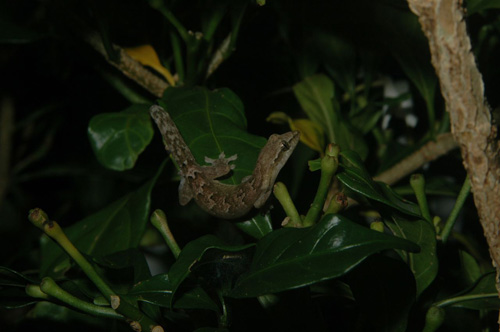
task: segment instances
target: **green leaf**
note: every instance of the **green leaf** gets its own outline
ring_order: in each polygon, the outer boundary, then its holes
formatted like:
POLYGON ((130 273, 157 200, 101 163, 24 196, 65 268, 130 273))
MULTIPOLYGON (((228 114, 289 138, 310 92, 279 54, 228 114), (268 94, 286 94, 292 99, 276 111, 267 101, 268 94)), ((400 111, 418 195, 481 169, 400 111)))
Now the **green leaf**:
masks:
POLYGON ((326 75, 318 74, 309 77, 298 83, 293 86, 293 90, 296 97, 302 108, 311 120, 323 127, 327 136, 330 140, 335 138, 334 125, 335 121, 338 121, 338 117, 333 107, 332 100, 335 95, 335 91, 333 83, 326 75))
POLYGON ((411 242, 392 236, 374 231, 354 223, 339 215, 327 215, 316 225, 310 228, 294 229, 280 229, 269 234, 259 241, 250 270, 239 278, 234 288, 229 295, 233 297, 253 297, 300 287, 341 276, 351 270, 367 257, 374 253, 384 250, 394 248, 415 251, 419 250, 418 246, 411 242))
POLYGON ((347 187, 351 190, 368 198, 382 203, 408 215, 418 217, 422 217, 418 205, 401 197, 392 190, 387 184, 374 182, 357 154, 352 151, 343 151, 341 154, 341 163, 343 170, 337 174, 337 178, 347 187))
POLYGON ((166 89, 163 98, 159 102, 171 116, 198 163, 204 165, 205 156, 216 160, 222 151, 228 157, 237 154, 237 160, 232 163, 235 167, 230 178, 223 181, 229 184, 239 184, 244 177, 251 175, 261 148, 265 145, 266 141, 263 137, 252 135, 247 132, 247 124, 241 100, 230 89, 221 89, 213 91, 200 87, 195 88, 172 88, 166 89))
POLYGON ((470 0, 466 2, 467 8, 467 16, 469 16, 481 11, 489 9, 499 9, 500 7, 500 0, 470 0))
POLYGON ((361 264, 350 276, 349 282, 357 304, 360 308, 362 317, 360 321, 368 320, 369 326, 365 326, 365 330, 374 331, 383 331, 402 332, 406 331, 409 313, 415 300, 415 281, 412 274, 407 265, 399 260, 392 259, 381 255, 374 255, 361 264))
POLYGON ((254 246, 254 244, 235 246, 228 245, 218 238, 212 235, 206 235, 188 243, 181 252, 176 262, 172 266, 168 275, 173 288, 173 296, 182 282, 192 273, 192 268, 194 264, 200 261, 207 251, 213 249, 217 249, 230 252, 237 252, 254 246))
MULTIPOLYGON (((137 248, 131 248, 123 251, 113 253, 109 255, 97 257, 93 259, 94 262, 107 269, 108 271, 107 277, 109 282, 114 283, 114 280, 109 280, 114 276, 117 282, 126 286, 129 286, 151 277, 149 267, 143 253, 137 248)), ((112 288, 118 292, 118 288, 114 287, 112 288)))
POLYGON ((366 157, 368 151, 365 142, 360 134, 356 134, 356 130, 349 125, 342 117, 338 105, 334 99, 335 95, 333 82, 326 75, 318 74, 307 78, 293 86, 293 91, 301 107, 311 120, 321 126, 322 126, 330 142, 340 145, 341 150, 356 150, 361 156, 366 157))
POLYGON ((439 302, 439 306, 445 306, 450 305, 454 307, 458 307, 476 310, 498 310, 500 307, 500 300, 498 297, 498 293, 495 286, 495 273, 494 272, 483 275, 471 288, 451 298, 439 302))
POLYGON ((263 215, 259 214, 254 217, 248 220, 243 221, 235 223, 235 226, 239 228, 240 230, 256 239, 260 239, 260 238, 273 231, 272 226, 270 214, 263 215))
POLYGON ((481 276, 480 267, 475 258, 467 252, 463 250, 458 251, 460 257, 461 267, 462 273, 467 284, 474 284, 481 276))
POLYGON ((352 95, 354 92, 356 81, 355 83, 357 73, 356 62, 356 52, 352 44, 332 34, 325 33, 320 30, 314 32, 312 37, 316 43, 316 47, 322 60, 323 61, 328 72, 342 89, 352 95))
MULTIPOLYGON (((142 281, 133 287, 126 295, 136 300, 164 307, 171 308, 171 306, 173 291, 172 283, 170 282, 167 274, 160 274, 146 280, 142 281)), ((181 309, 205 309, 219 312, 219 307, 201 287, 197 287, 186 291, 179 295, 175 301, 174 308, 181 309)))
MULTIPOLYGON (((150 197, 151 191, 159 175, 163 169, 163 163, 154 178, 149 181, 136 191, 121 198, 94 214, 87 217, 71 226, 64 229, 67 236, 78 249, 85 254, 93 256, 103 256, 138 246, 148 220, 150 208, 150 197)), ((42 258, 40 272, 40 276, 50 276, 56 278, 68 270, 70 265, 69 256, 52 240, 45 236, 42 239, 42 258)))
POLYGON ((120 112, 114 113, 104 113, 94 116, 89 123, 88 134, 92 148, 97 158, 102 165, 110 169, 121 171, 133 168, 139 155, 146 147, 150 142, 153 136, 153 130, 148 111, 149 107, 146 105, 133 105, 128 108, 120 112))
POLYGON ((434 227, 428 222, 422 219, 410 221, 397 216, 393 216, 393 221, 386 221, 386 224, 396 236, 406 239, 418 244, 422 250, 418 253, 411 253, 403 251, 397 251, 406 263, 410 266, 415 278, 417 286, 417 297, 430 285, 437 275, 439 264, 436 251, 436 236, 434 227))

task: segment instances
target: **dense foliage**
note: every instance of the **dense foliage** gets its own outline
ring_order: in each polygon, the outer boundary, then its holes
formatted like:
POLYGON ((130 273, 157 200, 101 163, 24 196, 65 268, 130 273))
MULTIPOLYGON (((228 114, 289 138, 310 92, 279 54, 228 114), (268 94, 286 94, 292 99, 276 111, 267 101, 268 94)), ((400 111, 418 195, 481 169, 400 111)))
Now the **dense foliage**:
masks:
MULTIPOLYGON (((414 15, 403 0, 309 1, 201 0, 43 1, 20 0, 0 2, 2 92, 0 96, 0 305, 0 331, 130 331, 126 320, 139 320, 145 332, 152 321, 168 331, 435 331, 495 331, 500 306, 493 270, 458 149, 454 150, 389 186, 373 178, 449 132, 449 120, 430 59, 427 42, 414 15), (222 220, 205 213, 193 203, 179 206, 177 166, 169 157, 147 110, 157 102, 171 114, 196 159, 238 154, 233 172, 220 181, 236 185, 252 172, 259 151, 271 133, 300 130, 301 142, 280 174, 279 182, 266 207, 237 220, 222 220), (159 96, 118 64, 123 53, 144 64, 160 83, 171 85, 159 96), (117 307, 112 294, 118 294, 122 304, 117 307), (96 51, 96 43, 102 47, 104 56, 96 51), (351 205, 343 206, 346 195, 351 205)), ((500 1, 468 1, 468 28, 492 109, 499 103, 499 83, 500 1)))

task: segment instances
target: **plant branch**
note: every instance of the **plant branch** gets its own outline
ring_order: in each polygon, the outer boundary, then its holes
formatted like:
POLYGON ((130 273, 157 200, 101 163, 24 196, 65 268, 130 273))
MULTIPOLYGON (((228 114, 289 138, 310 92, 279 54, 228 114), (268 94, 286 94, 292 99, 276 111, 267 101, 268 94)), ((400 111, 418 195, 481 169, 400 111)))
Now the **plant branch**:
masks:
POLYGON ((88 35, 87 41, 95 50, 105 57, 106 61, 115 67, 128 77, 157 97, 162 97, 164 90, 170 85, 151 72, 138 62, 130 57, 124 50, 124 49, 116 45, 112 45, 119 54, 119 62, 114 62, 109 58, 100 36, 96 34, 88 35))
POLYGON ((451 129, 455 139, 460 146, 463 158, 463 162, 469 176, 475 203, 489 248, 491 257, 497 270, 497 290, 500 290, 498 279, 500 268, 500 203, 500 164, 498 156, 499 148, 496 128, 492 123, 491 115, 484 96, 484 87, 481 75, 476 65, 466 27, 463 3, 459 0, 440 1, 436 0, 408 0, 410 8, 418 17, 424 33, 429 41, 432 62, 440 82, 441 92, 444 98, 447 110, 450 114, 451 129))
POLYGON ((436 141, 430 141, 418 150, 389 169, 374 177, 374 180, 384 182, 390 185, 395 183, 404 177, 412 173, 421 167, 426 163, 434 160, 458 147, 451 133, 437 135, 436 141))

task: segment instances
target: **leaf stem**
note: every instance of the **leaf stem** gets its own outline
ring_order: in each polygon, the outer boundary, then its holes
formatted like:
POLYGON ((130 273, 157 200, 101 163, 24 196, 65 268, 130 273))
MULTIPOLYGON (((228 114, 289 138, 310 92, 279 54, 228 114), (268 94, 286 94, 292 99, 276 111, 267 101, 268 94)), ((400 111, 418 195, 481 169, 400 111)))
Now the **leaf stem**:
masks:
POLYGON ((498 298, 498 293, 485 293, 481 294, 477 294, 458 296, 450 298, 434 303, 434 306, 439 307, 443 307, 452 305, 456 303, 464 302, 469 301, 480 299, 491 298, 498 298))
POLYGON ((119 314, 114 310, 110 308, 98 306, 82 300, 74 296, 67 292, 57 285, 55 281, 49 277, 45 277, 42 281, 39 287, 42 292, 67 304, 84 312, 92 315, 102 317, 116 319, 126 319, 123 315, 119 314))
POLYGON ((169 227, 165 213, 162 210, 158 209, 152 213, 150 220, 152 224, 160 233, 176 259, 177 259, 181 251, 181 250, 176 241, 169 227))
POLYGON ((467 175, 462 187, 460 191, 454 206, 446 222, 442 232, 441 236, 443 243, 446 243, 460 212, 465 202, 465 201, 469 194, 471 189, 471 185, 470 180, 468 175, 467 175))
POLYGON ((302 227, 302 221, 300 216, 289 194, 287 187, 281 182, 277 182, 274 186, 273 192, 275 196, 278 200, 282 206, 284 210, 287 215, 287 218, 282 224, 283 227, 302 227))
POLYGON ((326 150, 325 156, 321 159, 321 173, 320 182, 313 202, 303 222, 303 226, 307 227, 312 225, 316 223, 319 218, 321 212, 333 177, 338 167, 338 159, 339 149, 338 145, 329 144, 326 150))
POLYGON ((410 184, 414 192, 418 202, 423 218, 427 221, 432 224, 432 220, 430 214, 426 196, 425 191, 425 177, 421 174, 413 174, 410 179, 410 184))
POLYGON ((124 299, 119 297, 99 275, 92 265, 87 260, 78 250, 68 238, 57 222, 49 220, 48 215, 42 210, 38 208, 30 210, 28 218, 34 225, 42 230, 57 243, 61 246, 64 251, 77 263, 82 270, 111 304, 112 308, 129 319, 130 323, 133 328, 143 328, 143 330, 158 332, 162 332, 163 328, 141 312, 139 309, 124 299))

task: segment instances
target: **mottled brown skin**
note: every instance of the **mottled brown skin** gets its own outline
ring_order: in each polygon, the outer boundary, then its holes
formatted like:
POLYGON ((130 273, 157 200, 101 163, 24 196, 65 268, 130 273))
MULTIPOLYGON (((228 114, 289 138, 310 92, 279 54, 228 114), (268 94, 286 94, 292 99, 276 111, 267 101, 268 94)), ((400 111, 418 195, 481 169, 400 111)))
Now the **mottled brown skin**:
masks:
POLYGON ((228 163, 236 159, 236 155, 225 159, 224 152, 216 159, 205 158, 206 162, 212 164, 208 166, 200 166, 196 161, 189 148, 183 139, 175 124, 167 112, 159 106, 154 105, 150 109, 150 113, 157 125, 164 139, 180 169, 181 181, 179 188, 179 200, 181 205, 185 205, 193 198, 202 209, 215 216, 226 219, 238 218, 246 214, 254 207, 259 208, 263 206, 271 193, 274 183, 279 172, 289 158, 299 141, 299 132, 293 131, 281 135, 273 134, 261 151, 258 158, 252 175, 245 177, 240 185, 223 184, 215 179, 230 172, 235 166, 228 163))

